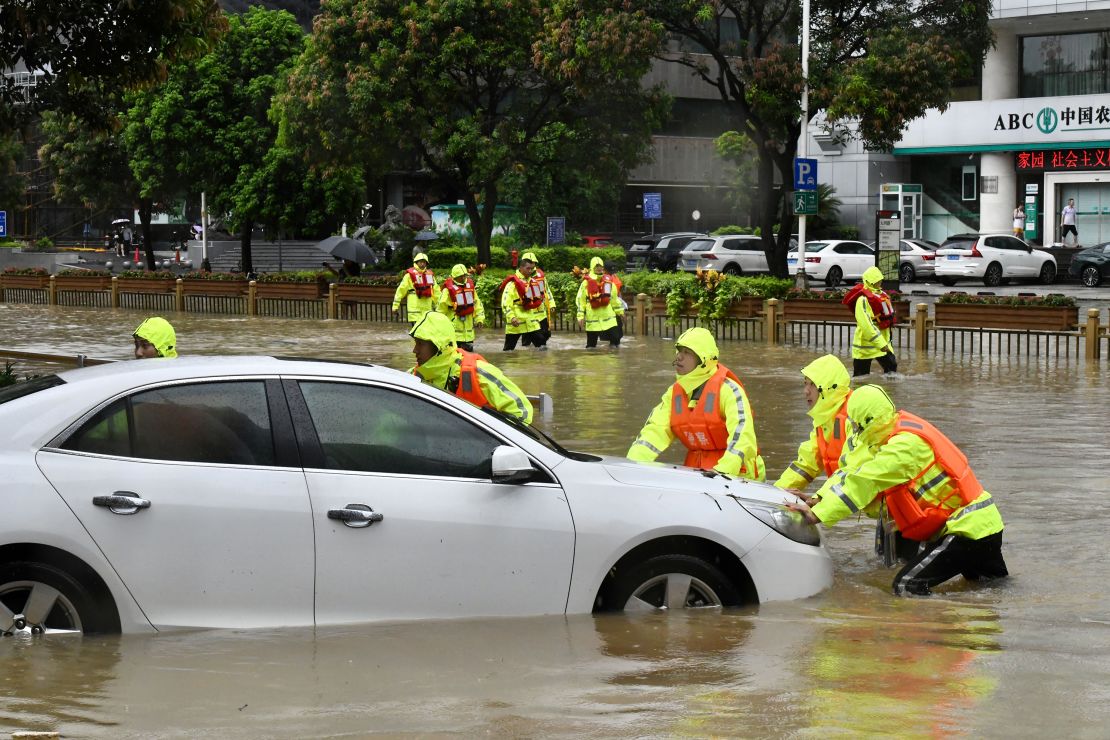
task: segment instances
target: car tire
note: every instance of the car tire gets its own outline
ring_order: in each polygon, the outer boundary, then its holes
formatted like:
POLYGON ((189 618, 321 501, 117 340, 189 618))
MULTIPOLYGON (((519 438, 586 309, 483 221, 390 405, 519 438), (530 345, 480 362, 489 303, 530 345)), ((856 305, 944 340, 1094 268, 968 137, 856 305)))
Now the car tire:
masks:
POLYGON ((834 288, 841 284, 843 277, 843 271, 838 266, 832 266, 829 270, 825 278, 825 282, 828 287, 834 288))
POLYGON ((983 279, 984 285, 988 287, 997 287, 1002 283, 1003 269, 1001 265, 996 262, 992 262, 986 268, 983 279))
POLYGON ((942 285, 947 287, 951 287, 956 285, 957 279, 950 277, 940 277, 939 280, 942 285))
POLYGON ((904 263, 900 266, 899 275, 900 282, 907 283, 912 283, 915 281, 916 275, 913 265, 909 263, 904 263))
POLYGON ((13 561, 0 566, 0 602, 14 614, 21 615, 32 598, 45 600, 49 608, 45 615, 31 615, 37 619, 36 623, 17 623, 13 625, 0 625, 0 629, 30 629, 34 632, 75 631, 90 634, 120 632, 120 622, 114 604, 105 604, 82 582, 57 566, 47 563, 28 561, 13 561))
POLYGON ((1102 276, 1098 267, 1094 265, 1088 265, 1082 268, 1081 277, 1083 285, 1087 287, 1098 287, 1102 281, 1102 276))
POLYGON ((727 275, 740 276, 742 272, 741 268, 735 264, 731 263, 725 266, 723 273, 727 275))
POLYGON ((1055 282, 1057 275, 1057 268, 1052 262, 1047 261, 1042 264, 1038 279, 1040 284, 1046 285, 1050 285, 1055 282))
POLYGON ((621 572, 617 573, 607 603, 612 609, 629 612, 663 609, 735 606, 743 604, 743 598, 737 588, 717 566, 697 556, 681 554, 656 555, 621 572))

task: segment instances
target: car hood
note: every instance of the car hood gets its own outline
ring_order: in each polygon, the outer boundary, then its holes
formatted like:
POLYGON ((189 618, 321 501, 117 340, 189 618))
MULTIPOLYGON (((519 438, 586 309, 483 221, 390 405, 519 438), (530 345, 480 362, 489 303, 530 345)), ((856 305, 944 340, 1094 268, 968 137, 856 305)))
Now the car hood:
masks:
POLYGON ((620 457, 603 457, 601 462, 610 476, 619 483, 658 490, 684 491, 721 497, 734 497, 777 504, 783 503, 785 495, 783 491, 769 484, 700 471, 678 465, 634 462, 620 457))

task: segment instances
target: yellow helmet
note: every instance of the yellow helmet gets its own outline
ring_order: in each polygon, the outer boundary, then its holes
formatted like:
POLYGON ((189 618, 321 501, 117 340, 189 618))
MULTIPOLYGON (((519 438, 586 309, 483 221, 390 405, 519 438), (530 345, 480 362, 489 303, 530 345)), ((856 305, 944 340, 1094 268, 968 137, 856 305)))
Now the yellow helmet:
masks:
POLYGON ((452 267, 450 275, 452 278, 456 278, 465 276, 468 272, 467 268, 461 263, 455 265, 452 267))
POLYGON ((413 261, 414 265, 422 260, 426 262, 429 261, 426 253, 420 252, 414 256, 413 261))
POLYGON ((148 341, 158 351, 159 356, 168 358, 177 357, 175 332, 171 324, 162 317, 151 317, 141 323, 133 333, 133 336, 148 341))
POLYGON ((710 361, 716 361, 720 354, 714 337, 707 329, 700 327, 694 327, 684 332, 676 341, 676 348, 685 348, 697 355, 703 365, 710 361))
POLYGON ((443 314, 433 311, 429 311, 416 323, 409 333, 413 338, 429 341, 442 352, 446 349, 456 347, 455 332, 451 320, 443 314))
POLYGON ((529 261, 536 265, 540 264, 534 252, 528 251, 524 252, 520 259, 523 261, 529 261))

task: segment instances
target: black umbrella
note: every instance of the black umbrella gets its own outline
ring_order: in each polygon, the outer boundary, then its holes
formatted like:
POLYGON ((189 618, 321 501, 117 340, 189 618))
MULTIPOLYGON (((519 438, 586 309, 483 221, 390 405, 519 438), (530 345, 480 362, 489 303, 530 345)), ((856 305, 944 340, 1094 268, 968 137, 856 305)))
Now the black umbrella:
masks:
POLYGON ((374 263, 376 260, 371 250, 364 242, 348 237, 336 235, 328 238, 316 244, 317 248, 337 258, 359 263, 374 263))

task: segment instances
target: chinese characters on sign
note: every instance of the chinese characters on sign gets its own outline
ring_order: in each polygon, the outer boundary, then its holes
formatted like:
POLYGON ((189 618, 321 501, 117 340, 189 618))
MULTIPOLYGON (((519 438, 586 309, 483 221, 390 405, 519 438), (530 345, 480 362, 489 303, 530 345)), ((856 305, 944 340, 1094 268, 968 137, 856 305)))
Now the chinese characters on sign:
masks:
POLYGON ((1016 153, 1015 158, 1016 170, 1021 171, 1052 170, 1089 170, 1110 169, 1110 148, 1099 148, 1095 149, 1067 149, 1051 151, 1021 151, 1016 153))

